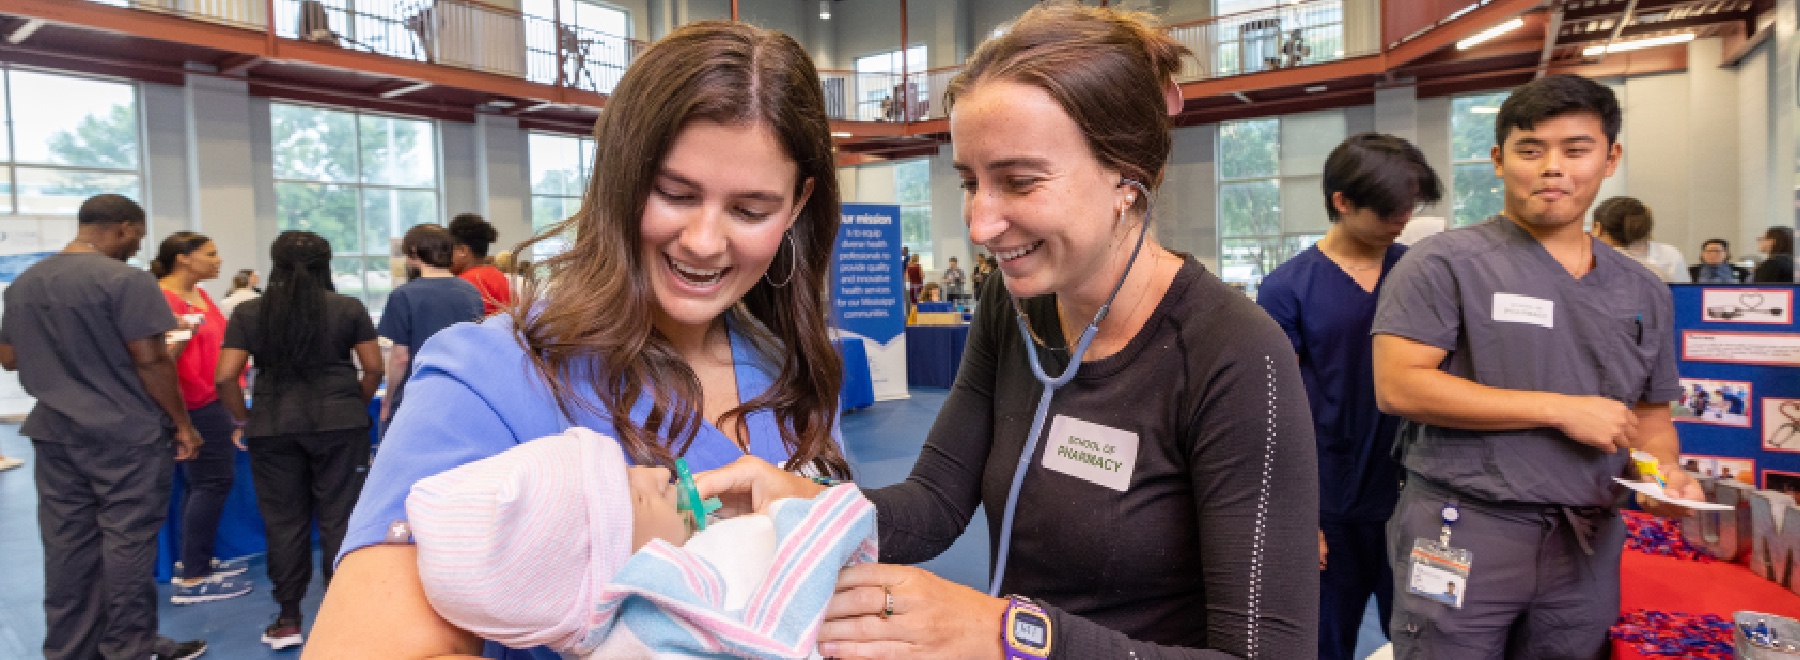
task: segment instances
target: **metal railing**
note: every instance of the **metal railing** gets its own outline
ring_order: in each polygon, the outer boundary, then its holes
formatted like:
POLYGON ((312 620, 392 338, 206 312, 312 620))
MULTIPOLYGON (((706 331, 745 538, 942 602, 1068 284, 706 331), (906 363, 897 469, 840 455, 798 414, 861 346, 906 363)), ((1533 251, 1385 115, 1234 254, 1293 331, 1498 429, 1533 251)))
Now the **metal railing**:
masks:
POLYGON ((1184 82, 1320 64, 1380 52, 1380 21, 1379 0, 1309 0, 1301 3, 1251 11, 1170 26, 1166 32, 1195 52, 1197 61, 1185 66, 1178 79, 1184 82))
POLYGON ((529 66, 528 79, 535 82, 610 94, 617 85, 625 70, 646 47, 646 43, 577 26, 559 23, 555 19, 524 14, 526 54, 529 66))
POLYGON ((613 90, 625 69, 648 46, 643 42, 557 21, 555 17, 529 15, 471 0, 89 0, 101 4, 157 12, 262 31, 272 27, 277 37, 335 46, 351 50, 490 73, 605 94, 613 90))
MULTIPOLYGON (((541 16, 525 14, 471 0, 89 0, 98 3, 164 13, 260 30, 270 29, 270 7, 276 36, 406 59, 504 75, 540 83, 609 94, 648 44, 541 16)), ((1297 3, 1169 26, 1165 31, 1194 51, 1197 60, 1186 65, 1177 79, 1184 82, 1318 64, 1380 52, 1381 0, 1307 0, 1297 3)), ((961 65, 902 74, 820 70, 829 116, 835 120, 907 122, 943 118, 942 97, 950 79, 961 71, 961 65)))
POLYGON ((904 122, 917 120, 930 101, 926 90, 921 89, 916 82, 909 86, 911 104, 904 102, 908 94, 901 87, 902 75, 896 72, 861 72, 830 70, 820 70, 819 75, 825 96, 828 117, 835 120, 904 122))

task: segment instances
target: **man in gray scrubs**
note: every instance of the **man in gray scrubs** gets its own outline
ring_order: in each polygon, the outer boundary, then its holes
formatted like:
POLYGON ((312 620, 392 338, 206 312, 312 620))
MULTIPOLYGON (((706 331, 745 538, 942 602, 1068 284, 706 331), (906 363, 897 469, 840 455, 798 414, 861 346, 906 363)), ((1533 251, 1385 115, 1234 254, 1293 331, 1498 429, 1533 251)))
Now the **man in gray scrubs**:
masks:
MULTIPOLYGON (((1626 530, 1617 509, 1625 495, 1612 478, 1628 475, 1632 449, 1655 455, 1674 495, 1703 500, 1700 488, 1677 465, 1678 445, 1668 403, 1680 396, 1674 356, 1671 297, 1665 285, 1644 266, 1584 234, 1581 220, 1623 153, 1616 139, 1622 116, 1612 91, 1585 78, 1560 74, 1517 88, 1499 110, 1492 159, 1506 191, 1503 215, 1426 239, 1407 253, 1384 286, 1372 332, 1377 399, 1383 411, 1407 418, 1398 437, 1407 482, 1387 532, 1396 593, 1390 632, 1397 658, 1606 658, 1608 628, 1618 614, 1619 559, 1626 530), (1462 593, 1461 605, 1441 596, 1450 588, 1462 593)), ((1653 514, 1677 516, 1686 510, 1639 498, 1653 514)))
POLYGON ((201 444, 179 392, 174 365, 164 344, 164 333, 176 327, 176 320, 152 275, 122 263, 137 251, 146 230, 144 209, 121 195, 99 195, 79 207, 77 240, 24 271, 6 290, 0 324, 0 367, 18 371, 23 387, 37 402, 19 432, 33 440, 39 523, 44 553, 46 635, 42 652, 47 659, 165 660, 195 658, 207 649, 203 640, 178 643, 157 634, 157 598, 153 574, 157 534, 167 516, 174 461, 192 459, 201 444))

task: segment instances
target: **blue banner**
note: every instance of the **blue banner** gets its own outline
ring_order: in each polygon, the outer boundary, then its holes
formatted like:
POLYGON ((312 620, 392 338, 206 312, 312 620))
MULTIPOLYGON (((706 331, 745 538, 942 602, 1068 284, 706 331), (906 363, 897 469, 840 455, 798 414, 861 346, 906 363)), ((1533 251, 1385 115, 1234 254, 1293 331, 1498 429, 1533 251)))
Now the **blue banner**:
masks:
POLYGON ((843 337, 863 339, 865 345, 876 399, 903 398, 907 397, 905 365, 905 329, 906 321, 904 273, 899 262, 901 245, 900 212, 897 205, 843 204, 840 228, 832 259, 831 284, 834 324, 843 337))

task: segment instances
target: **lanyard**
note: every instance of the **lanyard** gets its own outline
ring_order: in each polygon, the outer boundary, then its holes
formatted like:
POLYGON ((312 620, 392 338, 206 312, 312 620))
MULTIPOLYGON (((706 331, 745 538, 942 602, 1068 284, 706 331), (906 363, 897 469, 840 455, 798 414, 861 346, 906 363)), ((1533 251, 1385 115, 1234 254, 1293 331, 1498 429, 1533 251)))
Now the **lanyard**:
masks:
POLYGON ((1036 450, 1051 401, 1055 391, 1073 379, 1086 351, 1097 334, 1100 324, 1123 285, 1142 247, 1152 218, 1150 193, 1144 184, 1130 179, 1121 179, 1121 185, 1135 186, 1144 196, 1146 207, 1145 222, 1123 273, 1105 302, 1081 334, 1071 355, 1071 360, 1062 375, 1052 378, 1046 374, 1036 349, 1025 313, 1014 297, 1015 316, 1034 377, 1044 386, 1026 443, 1015 467, 1002 517, 999 541, 989 595, 995 597, 999 596, 1009 553, 1015 512, 1022 483, 1036 450))

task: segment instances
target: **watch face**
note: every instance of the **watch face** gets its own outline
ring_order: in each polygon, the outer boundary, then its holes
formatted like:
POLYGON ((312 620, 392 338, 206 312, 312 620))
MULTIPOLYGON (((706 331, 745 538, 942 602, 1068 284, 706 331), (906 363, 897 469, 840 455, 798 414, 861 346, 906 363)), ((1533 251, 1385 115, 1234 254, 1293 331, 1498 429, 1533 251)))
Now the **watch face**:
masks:
POLYGON ((1012 638, 1020 646, 1041 650, 1048 646, 1048 625, 1044 618, 1035 614, 1027 612, 1015 612, 1012 628, 1012 638))

